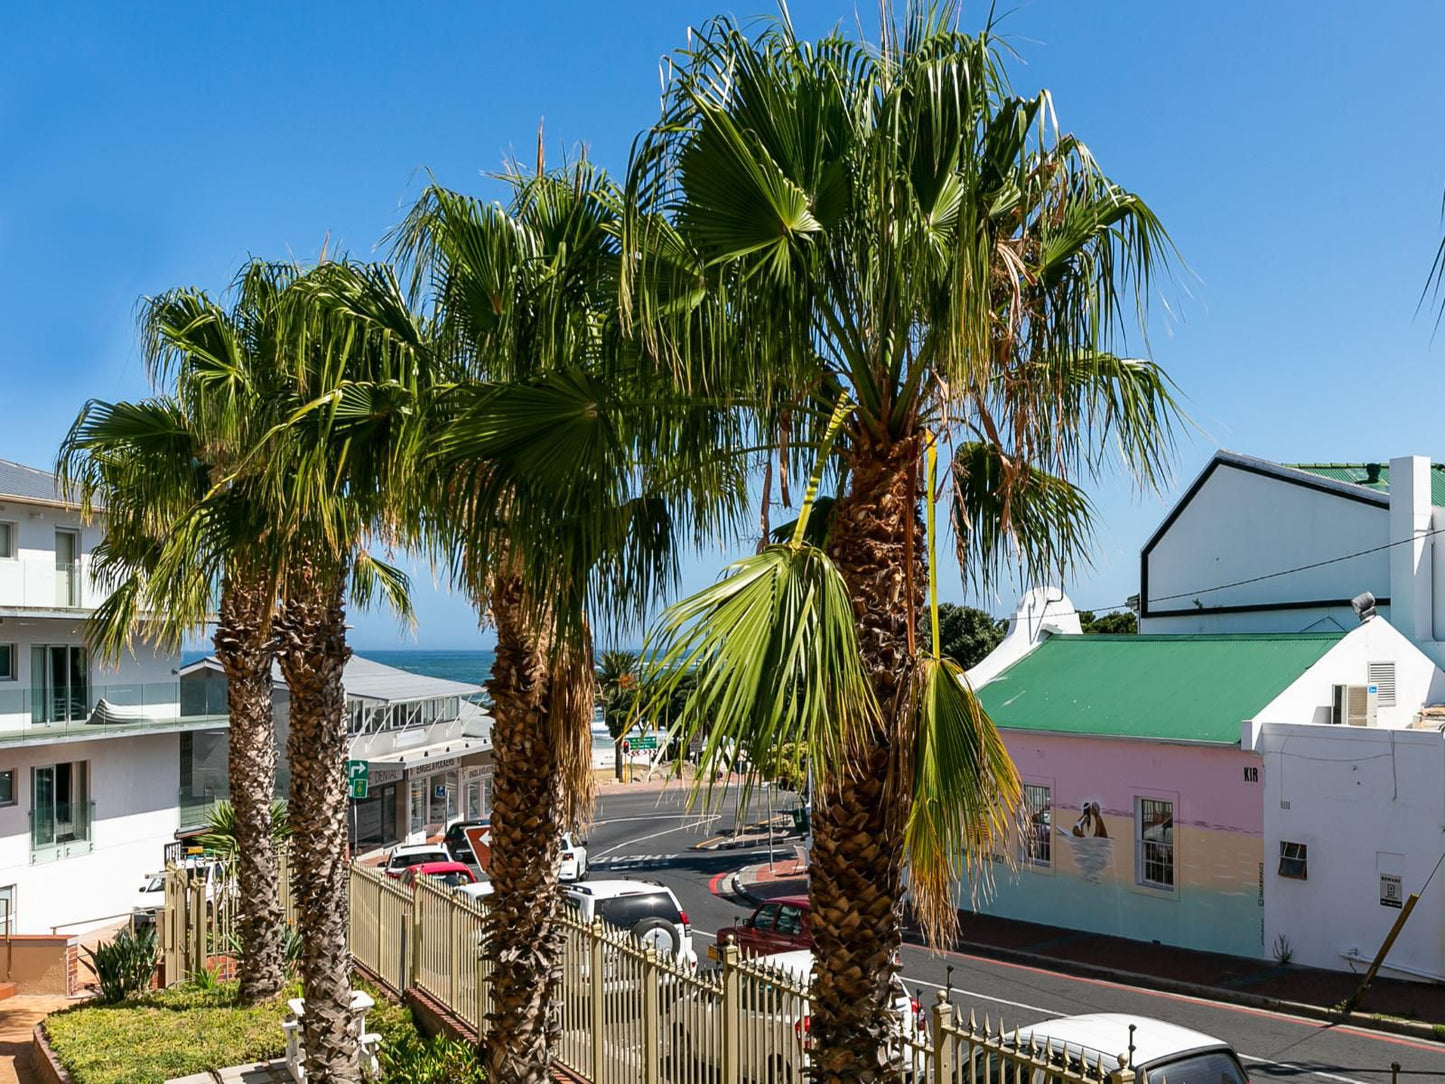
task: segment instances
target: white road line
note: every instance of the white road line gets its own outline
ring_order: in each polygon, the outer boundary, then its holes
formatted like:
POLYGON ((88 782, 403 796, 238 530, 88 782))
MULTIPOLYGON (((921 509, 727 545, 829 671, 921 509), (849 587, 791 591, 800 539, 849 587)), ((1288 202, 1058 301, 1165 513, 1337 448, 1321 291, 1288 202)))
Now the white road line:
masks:
POLYGON ((1294 1073, 1301 1073, 1344 1084, 1368 1084, 1358 1079, 1309 1068, 1289 1063, 1279 1062, 1240 1053, 1237 1055, 1244 1061, 1260 1064, 1294 1073))
POLYGON ((720 813, 699 815, 695 813, 686 811, 681 811, 674 813, 665 813, 609 818, 590 822, 592 827, 616 823, 697 817, 704 821, 715 820, 723 815, 720 813))
MULTIPOLYGON (((1043 1013, 1050 1016, 1061 1016, 1067 1014, 1054 1010, 970 991, 956 986, 952 988, 953 993, 969 997, 976 998, 1026 1010, 1043 1013)), ((941 990, 950 989, 943 985, 923 980, 911 979, 905 976, 902 981, 906 984, 919 985, 941 990)))
POLYGON ((621 848, 670 834, 691 829, 697 825, 694 824, 687 824, 647 835, 626 840, 607 848, 597 853, 596 858, 600 858, 621 848))

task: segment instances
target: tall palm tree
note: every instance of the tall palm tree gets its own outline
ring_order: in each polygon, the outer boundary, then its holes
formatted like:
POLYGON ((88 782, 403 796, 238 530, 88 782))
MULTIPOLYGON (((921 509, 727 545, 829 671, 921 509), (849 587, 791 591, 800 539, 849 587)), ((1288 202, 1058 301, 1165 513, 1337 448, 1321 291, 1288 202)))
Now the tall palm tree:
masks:
POLYGON ((277 997, 284 982, 282 925, 272 824, 276 761, 271 682, 276 581, 261 540, 272 518, 266 495, 253 484, 233 484, 207 501, 207 495, 247 456, 273 420, 279 389, 275 352, 278 302, 289 278, 284 270, 252 263, 237 278, 229 308, 194 289, 181 288, 145 301, 141 319, 144 354, 157 397, 134 403, 88 402, 60 446, 58 474, 79 486, 85 506, 100 508, 107 519, 107 533, 96 553, 96 573, 114 589, 86 627, 97 654, 117 659, 137 632, 175 651, 185 633, 202 628, 213 612, 217 618, 212 643, 226 676, 229 724, 228 776, 235 821, 235 862, 242 906, 238 918, 240 1000, 252 1004, 277 997), (207 508, 204 544, 188 548, 166 544, 202 504, 207 508))
POLYGON ((627 730, 640 694, 639 657, 635 652, 618 649, 601 651, 597 661, 596 678, 598 696, 609 731, 614 739, 620 738, 627 730))
POLYGON ((590 720, 594 705, 591 621, 636 618, 674 574, 678 533, 726 517, 741 476, 715 467, 690 477, 685 461, 711 440, 713 419, 693 402, 670 399, 656 372, 617 332, 617 188, 584 163, 548 174, 539 166, 536 175, 514 174, 509 206, 490 205, 437 187, 426 192, 399 232, 399 248, 413 262, 438 307, 439 339, 456 384, 438 403, 433 457, 434 536, 474 600, 496 625, 497 645, 492 674, 494 773, 488 938, 492 980, 487 1036, 488 1079, 532 1084, 546 1079, 559 1024, 553 1003, 561 960, 557 876, 560 833, 591 814, 590 720), (656 461, 665 444, 671 471, 658 471, 656 461))
POLYGON ((789 540, 733 565, 725 579, 665 614, 651 646, 658 663, 698 682, 682 722, 693 729, 716 717, 704 755, 716 762, 734 742, 753 749, 803 740, 816 779, 810 893, 817 951, 811 1005, 815 1072, 823 1082, 900 1080, 899 1054, 888 1046, 891 983, 898 964, 905 866, 913 907, 933 939, 947 940, 957 925, 956 888, 1014 818, 1019 784, 1004 748, 955 662, 919 649, 931 575, 924 521, 938 495, 928 464, 944 454, 950 507, 965 576, 988 584, 1019 562, 1028 576, 1067 571, 1088 539, 1090 504, 1075 483, 1119 463, 1149 485, 1167 468, 1174 407, 1167 380, 1151 362, 1116 356, 1130 304, 1143 305, 1152 273, 1170 249, 1162 227, 1142 200, 1109 180, 1081 141, 1057 129, 1048 92, 1025 98, 1010 92, 988 36, 959 33, 957 5, 945 3, 885 16, 879 42, 799 40, 785 17, 750 35, 725 18, 705 26, 673 60, 661 120, 637 142, 629 174, 624 305, 631 327, 702 386, 734 395, 779 466, 816 457, 803 514, 789 540), (819 549, 807 523, 819 486, 831 476, 838 488, 819 549), (727 314, 726 333, 699 337, 695 323, 711 307, 727 314))

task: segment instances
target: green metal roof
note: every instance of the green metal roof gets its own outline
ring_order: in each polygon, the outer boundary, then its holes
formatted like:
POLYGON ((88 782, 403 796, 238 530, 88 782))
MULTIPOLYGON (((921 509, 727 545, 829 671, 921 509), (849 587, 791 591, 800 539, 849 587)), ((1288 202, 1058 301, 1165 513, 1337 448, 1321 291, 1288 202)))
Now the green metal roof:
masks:
POLYGON ((984 707, 997 725, 1003 728, 1120 737, 1238 744, 1241 723, 1255 715, 1341 639, 1344 633, 1301 634, 1165 635, 1057 635, 1051 637, 978 691, 984 707))
MULTIPOLYGON (((1382 493, 1389 493, 1389 463, 1323 463, 1313 464, 1299 463, 1283 465, 1329 479, 1354 484, 1382 493)), ((1432 505, 1445 508, 1445 464, 1431 464, 1431 485, 1432 505)))

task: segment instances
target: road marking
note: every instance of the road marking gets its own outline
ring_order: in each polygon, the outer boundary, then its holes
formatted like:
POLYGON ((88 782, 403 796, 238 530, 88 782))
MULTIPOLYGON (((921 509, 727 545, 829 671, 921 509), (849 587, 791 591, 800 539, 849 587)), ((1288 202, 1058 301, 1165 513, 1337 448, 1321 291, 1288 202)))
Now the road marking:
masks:
POLYGON ((610 818, 589 822, 594 827, 607 824, 641 821, 649 821, 663 819, 698 818, 702 821, 716 820, 721 817, 723 813, 705 814, 701 815, 686 811, 680 811, 675 813, 664 813, 610 818))
POLYGON ((1247 1062, 1256 1063, 1294 1073, 1301 1073, 1344 1084, 1367 1084, 1367 1082, 1354 1078, 1339 1075, 1290 1063, 1280 1062, 1248 1055, 1236 1052, 1241 1059, 1247 1062))
POLYGON ((596 857, 600 858, 623 847, 646 841, 689 829, 696 825, 689 824, 680 826, 647 835, 623 841, 600 851, 596 857))
POLYGON ((951 989, 953 993, 998 1003, 1030 1011, 1039 1012, 1051 1016, 1061 1016, 1066 1014, 1050 1009, 974 992, 957 987, 950 988, 936 983, 918 979, 910 979, 904 975, 903 980, 905 985, 910 984, 919 985, 941 990, 951 989))

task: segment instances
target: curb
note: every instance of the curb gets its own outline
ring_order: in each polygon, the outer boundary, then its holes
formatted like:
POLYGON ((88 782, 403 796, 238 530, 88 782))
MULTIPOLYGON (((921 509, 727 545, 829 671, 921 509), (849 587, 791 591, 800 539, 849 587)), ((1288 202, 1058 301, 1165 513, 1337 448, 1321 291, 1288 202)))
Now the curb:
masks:
POLYGON ((42 1022, 38 1022, 33 1028, 31 1048, 31 1069, 35 1076, 44 1084, 72 1084, 72 1078, 59 1062, 49 1044, 42 1022))
MULTIPOLYGON (((1283 1013, 1334 1025, 1345 1025, 1442 1043, 1434 1025, 1424 1022, 1356 1013, 1347 1018, 1326 1007, 1242 991, 1174 980, 1158 976, 1119 970, 976 942, 956 943, 953 950, 985 958, 1023 965, 1054 973, 1113 982, 1117 984, 1183 995, 1206 1001, 1231 1004, 1283 1013)), ((731 876, 732 894, 755 906, 767 901, 745 888, 739 869, 731 876)))

